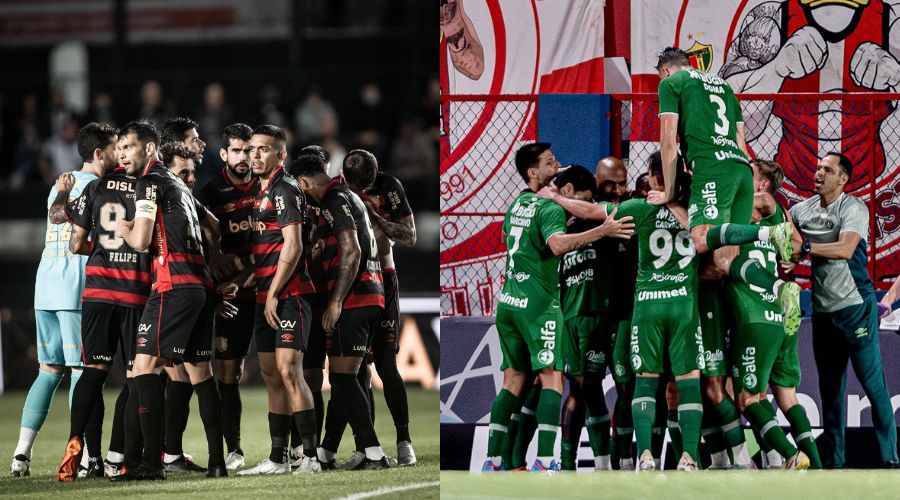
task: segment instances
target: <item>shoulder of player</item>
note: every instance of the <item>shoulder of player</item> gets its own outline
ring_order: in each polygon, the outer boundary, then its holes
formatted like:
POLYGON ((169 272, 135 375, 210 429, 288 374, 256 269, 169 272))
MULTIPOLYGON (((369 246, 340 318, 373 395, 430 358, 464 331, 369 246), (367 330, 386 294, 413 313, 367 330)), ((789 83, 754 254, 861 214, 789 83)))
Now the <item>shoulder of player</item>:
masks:
POLYGON ((838 205, 837 207, 839 211, 854 210, 868 211, 868 208, 865 203, 860 198, 844 192, 837 201, 838 205))

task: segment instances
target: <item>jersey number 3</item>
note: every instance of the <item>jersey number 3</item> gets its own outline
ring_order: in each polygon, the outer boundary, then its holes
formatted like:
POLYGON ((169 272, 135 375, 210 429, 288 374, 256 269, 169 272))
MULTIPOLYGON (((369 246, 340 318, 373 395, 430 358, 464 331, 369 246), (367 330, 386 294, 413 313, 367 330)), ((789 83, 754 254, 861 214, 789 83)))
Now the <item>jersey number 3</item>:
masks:
POLYGON ((716 111, 718 119, 721 123, 718 122, 714 123, 714 131, 721 136, 727 136, 730 128, 730 124, 726 115, 726 105, 722 98, 717 95, 709 94, 709 100, 717 107, 716 111))

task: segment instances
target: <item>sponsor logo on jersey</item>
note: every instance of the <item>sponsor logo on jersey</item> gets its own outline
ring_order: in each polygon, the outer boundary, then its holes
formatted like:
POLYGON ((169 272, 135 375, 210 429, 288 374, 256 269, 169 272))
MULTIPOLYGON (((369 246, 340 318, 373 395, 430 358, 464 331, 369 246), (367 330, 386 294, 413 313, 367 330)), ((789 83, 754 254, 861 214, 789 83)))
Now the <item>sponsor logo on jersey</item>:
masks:
POLYGON ((202 351, 198 351, 197 354, 199 356, 207 356, 211 354, 211 350, 200 350, 202 351))
POLYGON ((289 343, 293 342, 294 338, 294 335, 290 333, 284 333, 280 336, 283 343, 289 343))
POLYGON ((635 371, 641 370, 640 369, 642 365, 642 360, 640 356, 636 354, 634 354, 631 358, 631 360, 632 366, 635 371))
POLYGON ((783 323, 783 315, 767 309, 764 313, 764 316, 767 321, 778 323, 783 323))
POLYGON ((659 291, 639 291, 637 297, 638 301, 655 300, 669 299, 675 297, 687 297, 688 293, 686 287, 682 287, 675 290, 665 291, 667 290, 659 291))
POLYGON ((140 323, 138 329, 138 333, 139 335, 147 333, 150 331, 152 324, 142 323, 140 323))
POLYGON ((522 272, 511 273, 511 271, 507 271, 507 278, 515 281, 521 283, 530 279, 530 274, 522 272))
POLYGON ((543 343, 544 350, 553 350, 555 347, 557 321, 551 320, 547 320, 544 324, 540 331, 541 335, 540 338, 543 343))
POLYGON ((675 274, 657 273, 653 273, 649 281, 654 282, 668 282, 681 283, 687 280, 690 277, 684 273, 675 274))
POLYGON ((757 381, 755 359, 755 347, 747 347, 741 357, 741 365, 743 366, 745 373, 742 379, 743 384, 745 389, 755 388, 757 381))
POLYGON ((603 364, 605 361, 605 354, 601 351, 598 352, 593 350, 589 350, 585 355, 586 359, 589 363, 594 363, 603 364))
POLYGON ((98 355, 91 355, 92 359, 96 361, 104 361, 111 362, 112 360, 112 356, 98 355))
POLYGON ((392 210, 396 210, 400 206, 401 202, 399 194, 397 191, 391 191, 387 193, 387 198, 391 206, 392 210))
POLYGON ((554 362, 554 355, 552 351, 548 349, 542 349, 538 354, 538 361, 543 364, 548 365, 554 362))
POLYGON ((382 328, 392 330, 396 329, 397 327, 397 322, 394 320, 384 320, 380 322, 381 329, 382 328))
POLYGON ((583 281, 593 280, 594 273, 594 269, 585 269, 576 274, 571 276, 567 276, 565 281, 567 287, 571 287, 578 284, 583 281))
POLYGON ((867 336, 868 335, 867 328, 863 327, 861 328, 857 328, 855 332, 855 334, 858 338, 867 336))
POLYGON ((712 205, 707 205, 704 209, 703 211, 704 215, 707 219, 713 219, 717 218, 718 214, 718 211, 716 206, 712 205))
MULTIPOLYGON (((716 85, 726 85, 725 81, 717 75, 693 69, 688 70, 689 75, 694 79, 698 79, 705 83, 716 85)), ((689 50, 694 50, 697 45, 703 45, 696 42, 689 50)), ((711 54, 711 48, 710 51, 711 54)))
POLYGON ((144 347, 147 345, 148 341, 149 340, 145 337, 139 337, 137 340, 137 346, 140 347, 144 347))
POLYGON ((185 349, 183 348, 179 348, 175 347, 177 348, 173 348, 173 352, 177 354, 184 354, 185 349))
POLYGON ((729 146, 739 150, 737 143, 729 138, 722 136, 714 135, 709 137, 713 143, 718 146, 729 146))
POLYGON ((280 214, 285 209, 285 205, 284 201, 283 196, 279 195, 275 195, 275 210, 280 214))
POLYGON ((745 163, 748 161, 746 157, 743 156, 730 151, 719 150, 715 152, 715 158, 720 161, 724 161, 730 159, 739 161, 745 163))
POLYGON ((719 348, 714 351, 710 351, 712 350, 705 351, 703 356, 704 362, 707 368, 711 370, 716 370, 720 363, 724 362, 724 354, 719 348))
POLYGON ((592 248, 586 248, 581 250, 570 252, 565 255, 563 261, 563 270, 564 272, 575 266, 575 265, 584 263, 590 260, 596 260, 596 250, 592 248))
POLYGON ((527 308, 529 298, 520 298, 514 297, 504 292, 502 292, 500 296, 499 301, 504 304, 514 307, 523 309, 527 308))
POLYGON ((248 215, 245 220, 234 221, 230 220, 228 222, 228 229, 229 233, 233 234, 245 231, 248 231, 254 228, 254 222, 251 216, 248 215))
POLYGON ((615 371, 616 375, 621 377, 622 376, 626 375, 626 368, 621 364, 616 363, 615 367, 615 371))
POLYGON ((251 219, 251 229, 261 234, 265 231, 265 223, 261 221, 251 219))
POLYGON ((134 191, 134 184, 126 181, 107 180, 106 189, 128 192, 133 193, 134 191))

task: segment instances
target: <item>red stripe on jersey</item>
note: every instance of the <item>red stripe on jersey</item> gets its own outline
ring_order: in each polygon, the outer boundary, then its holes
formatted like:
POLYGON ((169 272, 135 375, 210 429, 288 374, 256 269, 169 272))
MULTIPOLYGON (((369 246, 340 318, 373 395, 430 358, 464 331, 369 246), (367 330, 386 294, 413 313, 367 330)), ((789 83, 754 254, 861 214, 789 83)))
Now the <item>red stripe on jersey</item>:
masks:
POLYGON ((205 265, 206 261, 202 255, 185 252, 175 252, 168 254, 168 262, 189 262, 194 264, 205 265))
MULTIPOLYGON (((366 272, 359 275, 355 282, 357 284, 369 282, 382 283, 383 281, 381 273, 374 273, 366 272)), ((328 286, 329 290, 333 289, 336 280, 332 279, 328 281, 328 286)), ((351 290, 348 295, 353 293, 351 290)))
POLYGON ((255 270, 255 274, 257 278, 265 277, 274 276, 277 270, 277 264, 272 266, 258 267, 255 270))
POLYGON ((253 207, 256 198, 255 195, 245 197, 223 204, 214 205, 211 207, 213 212, 217 214, 227 214, 248 207, 253 207))
POLYGON ((149 283, 151 281, 151 277, 150 273, 137 271, 107 268, 101 266, 91 265, 87 265, 85 268, 86 275, 93 276, 98 276, 117 279, 136 281, 149 283))
POLYGON ((90 288, 85 288, 83 292, 83 299, 93 299, 110 300, 132 304, 143 305, 147 302, 147 296, 145 295, 114 291, 104 289, 90 288))
POLYGON ((379 306, 384 308, 385 304, 384 296, 380 294, 366 294, 364 295, 348 295, 345 299, 343 306, 346 309, 370 306, 379 306))
POLYGON ((252 253, 255 255, 264 255, 279 252, 283 249, 283 242, 281 243, 256 244, 251 245, 252 253))
POLYGON ((157 291, 166 291, 171 290, 171 274, 167 260, 168 248, 163 212, 158 209, 156 222, 158 230, 158 256, 153 259, 153 268, 156 272, 155 280, 152 286, 152 290, 157 291))
MULTIPOLYGON (((282 299, 298 295, 306 295, 315 293, 315 289, 311 282, 301 281, 298 279, 292 279, 290 283, 284 287, 278 297, 282 299)), ((265 290, 263 291, 257 291, 257 303, 265 303, 269 292, 265 290)))

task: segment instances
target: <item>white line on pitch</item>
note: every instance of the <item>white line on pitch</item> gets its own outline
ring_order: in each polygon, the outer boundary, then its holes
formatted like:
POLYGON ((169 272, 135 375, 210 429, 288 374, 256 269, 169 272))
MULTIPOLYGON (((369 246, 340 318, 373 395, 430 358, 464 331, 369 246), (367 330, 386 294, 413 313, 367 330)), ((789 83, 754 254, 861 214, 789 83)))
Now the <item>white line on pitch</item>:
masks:
POLYGON ((413 490, 427 488, 434 486, 439 486, 440 481, 427 482, 411 483, 403 485, 391 487, 384 487, 369 491, 352 494, 339 498, 339 500, 356 500, 375 497, 403 491, 413 490))

